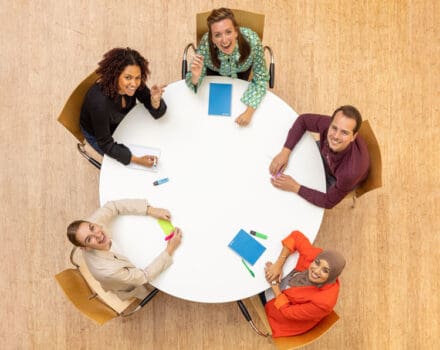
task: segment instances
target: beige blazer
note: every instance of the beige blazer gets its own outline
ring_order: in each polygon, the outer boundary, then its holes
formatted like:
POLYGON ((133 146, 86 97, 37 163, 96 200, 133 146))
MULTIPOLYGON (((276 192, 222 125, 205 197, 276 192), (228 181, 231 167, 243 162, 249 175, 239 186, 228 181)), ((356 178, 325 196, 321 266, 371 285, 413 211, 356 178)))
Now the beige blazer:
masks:
MULTIPOLYGON (((143 299, 148 293, 144 285, 151 281, 163 271, 171 265, 172 259, 165 250, 150 263, 147 267, 142 270, 134 266, 125 256, 109 251, 90 249, 83 249, 83 255, 89 269, 94 278, 99 281, 105 291, 110 290, 116 294, 123 300, 133 297, 143 299)), ((116 215, 146 215, 148 203, 145 199, 126 199, 107 202, 104 206, 91 215, 86 221, 102 225, 106 235, 111 238, 111 233, 107 226, 116 215)))

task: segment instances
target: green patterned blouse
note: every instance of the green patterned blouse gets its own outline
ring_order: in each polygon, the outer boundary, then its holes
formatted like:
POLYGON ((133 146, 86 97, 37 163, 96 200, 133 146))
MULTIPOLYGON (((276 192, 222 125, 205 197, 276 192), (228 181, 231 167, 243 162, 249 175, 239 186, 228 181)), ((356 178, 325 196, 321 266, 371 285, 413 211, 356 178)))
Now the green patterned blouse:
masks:
POLYGON ((243 72, 247 70, 252 66, 253 72, 253 77, 247 89, 241 98, 241 102, 250 107, 257 108, 266 93, 269 76, 266 66, 263 47, 260 39, 255 32, 248 28, 240 27, 239 29, 245 39, 250 45, 251 51, 248 57, 243 63, 239 63, 240 54, 237 42, 232 54, 228 55, 218 50, 218 57, 220 61, 220 69, 215 67, 210 58, 209 49, 208 33, 205 33, 200 42, 197 52, 204 57, 204 65, 197 86, 194 86, 191 81, 191 70, 186 74, 186 83, 193 91, 197 92, 197 87, 200 86, 206 73, 206 67, 217 72, 223 76, 228 76, 233 78, 237 78, 237 72, 243 72))

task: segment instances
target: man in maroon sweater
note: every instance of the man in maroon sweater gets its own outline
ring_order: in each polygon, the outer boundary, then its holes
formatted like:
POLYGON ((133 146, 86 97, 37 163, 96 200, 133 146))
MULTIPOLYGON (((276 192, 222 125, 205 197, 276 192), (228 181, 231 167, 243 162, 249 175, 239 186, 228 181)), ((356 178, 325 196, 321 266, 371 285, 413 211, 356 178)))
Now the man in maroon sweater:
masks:
POLYGON ((289 131, 287 139, 282 150, 271 162, 270 169, 272 176, 272 184, 279 189, 296 193, 308 201, 320 207, 331 208, 341 201, 345 196, 367 178, 370 160, 366 142, 357 134, 362 122, 361 115, 355 107, 347 105, 339 108, 333 113, 332 117, 313 114, 303 114, 298 117, 289 131), (282 173, 287 165, 292 150, 306 131, 320 133, 320 151, 323 159, 327 181, 327 192, 325 193, 309 188, 298 183, 290 176, 282 173))

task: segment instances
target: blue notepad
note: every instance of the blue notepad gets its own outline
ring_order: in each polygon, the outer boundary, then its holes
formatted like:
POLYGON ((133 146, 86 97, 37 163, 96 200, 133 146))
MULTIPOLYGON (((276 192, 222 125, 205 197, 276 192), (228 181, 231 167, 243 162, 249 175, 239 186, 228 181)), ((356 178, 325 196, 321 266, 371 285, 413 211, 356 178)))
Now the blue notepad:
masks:
POLYGON ((232 88, 232 84, 210 83, 209 97, 209 101, 208 114, 211 115, 227 116, 231 116, 231 110, 232 88))
POLYGON ((228 246, 251 265, 254 265, 255 263, 260 257, 266 249, 262 244, 245 231, 242 228, 231 241, 228 246))

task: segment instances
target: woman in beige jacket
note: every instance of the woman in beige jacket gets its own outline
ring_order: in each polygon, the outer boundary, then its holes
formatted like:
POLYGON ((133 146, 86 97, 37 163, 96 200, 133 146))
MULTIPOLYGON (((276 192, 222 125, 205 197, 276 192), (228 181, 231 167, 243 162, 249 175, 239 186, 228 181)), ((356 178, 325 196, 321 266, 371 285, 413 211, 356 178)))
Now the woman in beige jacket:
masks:
POLYGON ((151 207, 145 199, 125 199, 108 202, 85 220, 78 220, 71 223, 67 229, 67 235, 72 244, 81 247, 86 263, 93 277, 100 282, 104 290, 114 292, 123 300, 135 297, 142 299, 149 293, 144 286, 172 264, 172 254, 180 244, 182 236, 181 230, 176 227, 174 236, 169 240, 165 249, 144 269, 137 268, 124 256, 118 253, 112 246, 111 233, 107 226, 117 215, 148 215, 169 221, 171 217, 169 210, 151 207))

